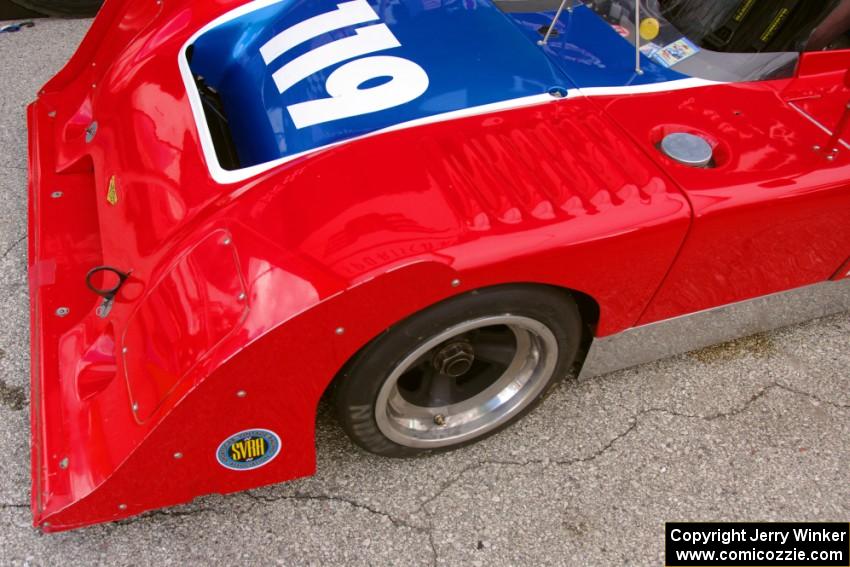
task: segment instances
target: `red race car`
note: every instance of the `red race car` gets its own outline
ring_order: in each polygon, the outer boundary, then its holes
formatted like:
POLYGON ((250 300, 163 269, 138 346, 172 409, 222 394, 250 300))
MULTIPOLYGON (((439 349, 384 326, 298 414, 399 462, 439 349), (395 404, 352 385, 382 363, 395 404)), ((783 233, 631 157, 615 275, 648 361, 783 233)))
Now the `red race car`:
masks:
POLYGON ((850 146, 847 142, 850 1, 538 0, 108 0, 76 54, 30 106, 30 274, 32 306, 32 503, 35 525, 52 532, 108 521, 212 493, 227 493, 310 475, 315 471, 314 425, 318 401, 327 392, 346 434, 368 452, 394 457, 451 449, 481 439, 523 416, 570 370, 593 375, 850 307, 850 146))

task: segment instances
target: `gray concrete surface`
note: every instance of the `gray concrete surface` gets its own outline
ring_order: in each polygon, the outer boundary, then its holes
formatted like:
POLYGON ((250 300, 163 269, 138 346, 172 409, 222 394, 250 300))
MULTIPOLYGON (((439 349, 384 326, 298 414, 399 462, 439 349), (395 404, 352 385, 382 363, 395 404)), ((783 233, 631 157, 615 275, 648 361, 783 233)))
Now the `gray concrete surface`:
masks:
POLYGON ((26 279, 26 147, 24 107, 40 86, 72 52, 88 24, 84 21, 39 21, 35 29, 0 36, 0 270, 2 336, 0 346, 0 565, 147 565, 256 564, 305 565, 662 565, 664 521, 683 520, 850 520, 850 313, 593 379, 565 384, 531 415, 510 430, 470 448, 432 458, 403 461, 379 459, 352 448, 324 407, 318 422, 319 471, 316 477, 228 497, 207 497, 183 507, 155 512, 137 519, 55 535, 42 535, 29 527, 28 333, 26 279))

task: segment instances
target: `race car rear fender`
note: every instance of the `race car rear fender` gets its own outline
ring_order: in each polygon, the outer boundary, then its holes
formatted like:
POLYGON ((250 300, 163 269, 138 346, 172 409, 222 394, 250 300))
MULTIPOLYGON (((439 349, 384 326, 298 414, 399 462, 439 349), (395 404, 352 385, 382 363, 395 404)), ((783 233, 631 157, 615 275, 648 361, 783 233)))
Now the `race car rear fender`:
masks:
MULTIPOLYGON (((55 202, 43 193, 58 183, 70 189, 74 175, 57 177, 34 159, 32 188, 34 360, 33 386, 34 428, 34 522, 48 530, 61 530, 133 515, 150 509, 181 503, 203 494, 233 492, 313 474, 315 467, 314 428, 316 407, 321 394, 349 358, 391 325, 450 296, 490 286, 509 283, 541 284, 576 290, 599 300, 600 325, 611 330, 636 319, 667 267, 658 254, 669 260, 687 222, 680 209, 670 218, 666 206, 661 217, 668 220, 644 226, 643 230, 582 239, 566 230, 563 244, 553 240, 551 226, 530 227, 519 239, 512 231, 408 257, 364 271, 347 282, 337 272, 286 251, 254 227, 265 227, 280 213, 266 191, 252 191, 197 226, 166 263, 174 267, 205 243, 235 250, 246 292, 244 298, 231 297, 232 304, 243 300, 248 312, 237 327, 169 390, 154 411, 139 407, 122 380, 113 380, 107 389, 85 401, 73 392, 73 376, 61 381, 53 372, 58 368, 79 368, 43 360, 38 353, 51 352, 67 333, 66 326, 87 307, 71 303, 71 317, 54 317, 56 297, 66 295, 65 279, 77 287, 87 267, 98 260, 57 246, 94 238, 81 234, 73 239, 49 234, 54 229, 65 235, 80 229, 80 217, 56 216, 55 202), (261 468, 236 471, 223 467, 215 456, 220 443, 234 434, 254 427, 272 431, 281 441, 280 454, 261 468), (618 266, 641 257, 646 259, 647 282, 618 266), (245 211, 263 211, 251 228, 233 219, 246 218, 245 211), (45 260, 58 264, 48 278, 45 260), (617 298, 622 289, 629 292, 627 302, 617 298)), ((33 157, 49 153, 50 136, 33 137, 33 157), (37 139, 49 145, 40 151, 37 139)), ((149 296, 174 268, 164 267, 148 286, 149 296)), ((122 310, 146 303, 142 299, 116 305, 116 317, 123 318, 122 310)), ((37 117, 42 110, 36 104, 30 109, 34 134, 42 127, 37 117)), ((66 208, 85 192, 84 185, 64 197, 66 208)), ((604 225, 590 218, 584 230, 598 231, 604 225)), ((370 266, 369 256, 361 256, 356 265, 370 266)), ((163 331, 151 326, 151 337, 163 331)))
MULTIPOLYGON (((627 180, 612 203, 599 188, 592 214, 545 214, 516 218, 510 212, 490 230, 470 231, 468 215, 450 197, 474 189, 460 164, 444 164, 414 151, 424 131, 402 131, 332 150, 284 175, 271 175, 200 213, 154 256, 136 260, 138 279, 147 295, 122 297, 109 317, 116 322, 116 337, 125 337, 145 299, 199 248, 214 266, 240 266, 230 285, 219 286, 189 278, 193 288, 228 291, 224 313, 242 301, 248 310, 222 341, 204 341, 197 362, 185 365, 186 373, 159 391, 155 407, 138 398, 135 386, 149 376, 147 350, 133 345, 119 360, 118 371, 134 384, 114 379, 89 399, 79 399, 72 378, 61 381, 57 373, 76 370, 81 349, 56 352, 78 316, 93 322, 94 296, 82 286, 86 270, 99 262, 97 220, 90 220, 92 233, 80 232, 82 218, 62 213, 69 210, 94 215, 97 208, 77 199, 93 198, 90 173, 56 173, 51 165, 54 139, 46 109, 39 102, 31 108, 33 347, 33 465, 35 523, 53 531, 124 517, 154 508, 185 502, 200 494, 232 492, 312 474, 315 464, 313 429, 318 398, 345 362, 373 338, 402 319, 452 295, 503 283, 536 283, 576 290, 594 298, 600 307, 596 335, 610 334, 634 324, 658 287, 682 241, 690 219, 685 200, 656 172, 646 170, 653 196, 645 199, 627 180), (227 437, 255 427, 273 432, 280 440, 279 454, 261 468, 233 471, 218 463, 216 451, 227 437), (351 177, 351 167, 390 153, 396 157, 386 169, 366 168, 362 177, 351 177), (56 318, 54 310, 70 297, 71 316, 56 318), (318 179, 324 191, 323 203, 334 207, 317 207, 314 195, 318 179), (75 243, 92 244, 90 255, 75 253, 75 243), (49 195, 59 185, 68 193, 56 202, 49 195), (122 366, 135 360, 135 371, 122 366), (404 186, 388 182, 404 178, 404 186)), ((496 126, 509 134, 522 125, 547 119, 538 108, 503 115, 497 125, 484 118, 427 127, 435 151, 458 155, 451 144, 474 144, 478 128, 487 127, 489 144, 497 143, 496 126)), ((170 343, 150 317, 149 335, 165 353, 169 344, 186 349, 181 339, 170 343)), ((202 302, 180 306, 194 324, 210 309, 202 302)), ((509 195, 510 180, 487 179, 490 192, 509 195)), ((636 172, 648 167, 634 151, 619 145, 636 172)), ((564 119, 587 114, 578 100, 572 107, 563 107, 564 119)), ((220 271, 204 268, 197 274, 218 277, 220 271)), ((497 147, 508 158, 512 145, 497 147)), ((113 244, 132 240, 111 238, 113 244)))
MULTIPOLYGON (((138 514, 146 510, 187 502, 201 494, 234 492, 314 474, 315 470, 314 427, 318 400, 348 359, 394 322, 446 298, 469 289, 468 285, 457 286, 458 273, 439 262, 421 262, 391 271, 307 309, 244 348, 203 379, 197 380, 163 413, 137 448, 92 492, 58 510, 50 509, 50 500, 34 522, 48 531, 57 531, 138 514), (231 470, 221 465, 216 456, 220 443, 235 433, 257 428, 273 431, 281 440, 280 453, 265 466, 251 470, 231 470)), ((74 475, 74 465, 52 473, 74 475)))

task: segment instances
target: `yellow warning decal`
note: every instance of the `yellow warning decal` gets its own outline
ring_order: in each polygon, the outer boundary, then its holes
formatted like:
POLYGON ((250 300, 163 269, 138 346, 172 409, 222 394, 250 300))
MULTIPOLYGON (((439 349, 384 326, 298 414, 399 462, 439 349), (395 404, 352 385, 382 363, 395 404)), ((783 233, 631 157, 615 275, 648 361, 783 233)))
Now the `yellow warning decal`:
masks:
POLYGON ((760 38, 763 43, 768 43, 784 23, 791 11, 789 8, 783 8, 776 16, 760 38))
POLYGON ((739 7, 734 16, 734 21, 740 23, 747 17, 755 4, 757 0, 745 0, 739 7))
POLYGON ((116 177, 113 175, 109 182, 106 199, 109 204, 113 206, 117 204, 118 200, 117 185, 116 177))

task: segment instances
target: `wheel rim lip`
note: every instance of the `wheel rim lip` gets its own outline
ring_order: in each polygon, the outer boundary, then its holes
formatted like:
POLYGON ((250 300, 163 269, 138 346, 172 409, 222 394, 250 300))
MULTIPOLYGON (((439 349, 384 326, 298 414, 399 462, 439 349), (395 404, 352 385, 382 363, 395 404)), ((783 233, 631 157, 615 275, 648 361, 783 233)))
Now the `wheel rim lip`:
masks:
POLYGON ((453 326, 425 341, 398 363, 379 390, 375 406, 375 417, 378 428, 391 441, 404 446, 419 448, 438 448, 465 442, 496 428, 505 423, 535 400, 548 382, 556 367, 558 356, 558 341, 550 328, 538 320, 518 315, 504 314, 471 319, 453 326), (398 390, 398 380, 424 355, 441 344, 471 330, 502 325, 512 330, 517 342, 517 349, 509 366, 492 384, 471 398, 448 406, 428 407, 418 406, 406 401, 398 390), (433 418, 438 415, 444 416, 445 426, 436 426, 433 418))

